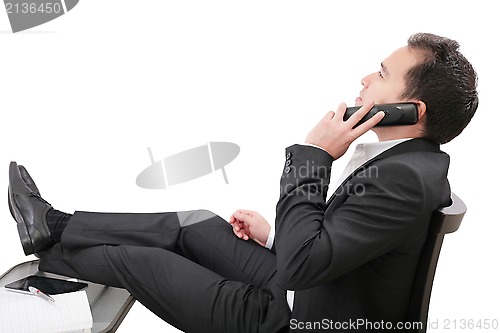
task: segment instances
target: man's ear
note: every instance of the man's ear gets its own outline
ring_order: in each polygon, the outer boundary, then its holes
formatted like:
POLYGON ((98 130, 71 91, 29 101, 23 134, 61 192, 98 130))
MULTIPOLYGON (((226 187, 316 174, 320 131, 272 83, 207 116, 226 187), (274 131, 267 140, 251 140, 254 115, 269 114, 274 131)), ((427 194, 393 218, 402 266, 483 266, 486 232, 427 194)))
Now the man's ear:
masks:
POLYGON ((415 101, 411 101, 417 104, 418 116, 419 121, 423 118, 426 113, 426 105, 423 101, 419 100, 415 101))

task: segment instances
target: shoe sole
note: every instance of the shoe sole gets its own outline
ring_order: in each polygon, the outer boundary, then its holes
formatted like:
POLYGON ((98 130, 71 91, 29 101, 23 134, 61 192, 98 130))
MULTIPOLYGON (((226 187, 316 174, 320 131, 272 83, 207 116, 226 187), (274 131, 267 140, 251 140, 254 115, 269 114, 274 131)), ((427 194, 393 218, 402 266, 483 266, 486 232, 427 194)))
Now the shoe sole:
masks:
POLYGON ((23 218, 17 206, 11 187, 10 182, 9 183, 8 193, 9 203, 9 209, 14 218, 17 223, 17 227, 23 249, 25 255, 29 255, 34 253, 34 249, 31 238, 30 236, 23 218))

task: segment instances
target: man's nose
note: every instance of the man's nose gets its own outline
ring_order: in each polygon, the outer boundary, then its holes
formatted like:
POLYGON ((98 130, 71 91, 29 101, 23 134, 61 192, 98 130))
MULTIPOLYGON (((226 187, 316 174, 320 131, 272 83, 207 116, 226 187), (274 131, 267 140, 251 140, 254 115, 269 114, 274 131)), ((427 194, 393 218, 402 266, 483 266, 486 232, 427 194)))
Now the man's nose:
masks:
POLYGON ((361 79, 361 83, 365 89, 368 88, 370 75, 368 75, 361 79))
POLYGON ((361 83, 364 87, 365 89, 368 88, 371 82, 371 79, 375 73, 371 73, 373 74, 370 74, 361 79, 361 83))

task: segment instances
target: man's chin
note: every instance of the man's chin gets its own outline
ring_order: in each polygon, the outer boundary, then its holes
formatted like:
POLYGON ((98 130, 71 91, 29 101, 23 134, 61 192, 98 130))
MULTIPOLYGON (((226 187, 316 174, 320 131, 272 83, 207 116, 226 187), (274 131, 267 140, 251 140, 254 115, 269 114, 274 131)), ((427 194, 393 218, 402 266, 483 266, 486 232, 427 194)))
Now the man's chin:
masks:
POLYGON ((355 100, 355 106, 362 106, 363 104, 363 100, 359 97, 358 96, 355 100))

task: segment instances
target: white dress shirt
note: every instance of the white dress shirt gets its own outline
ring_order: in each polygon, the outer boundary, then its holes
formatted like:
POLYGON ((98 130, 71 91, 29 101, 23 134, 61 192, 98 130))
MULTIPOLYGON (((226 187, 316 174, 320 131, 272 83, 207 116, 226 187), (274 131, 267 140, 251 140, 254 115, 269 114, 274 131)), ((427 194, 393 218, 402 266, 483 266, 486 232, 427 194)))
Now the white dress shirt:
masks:
MULTIPOLYGON (((400 139, 377 142, 359 144, 357 145, 353 154, 342 174, 334 185, 337 189, 349 175, 366 162, 385 151, 402 142, 409 140, 411 138, 403 138, 405 139, 400 139)), ((266 244, 266 248, 271 249, 274 243, 275 230, 273 226, 271 226, 271 230, 266 244)), ((287 290, 287 301, 291 311, 293 309, 294 295, 294 291, 287 290)), ((323 148, 310 144, 304 144, 316 147, 321 149, 323 148)))

